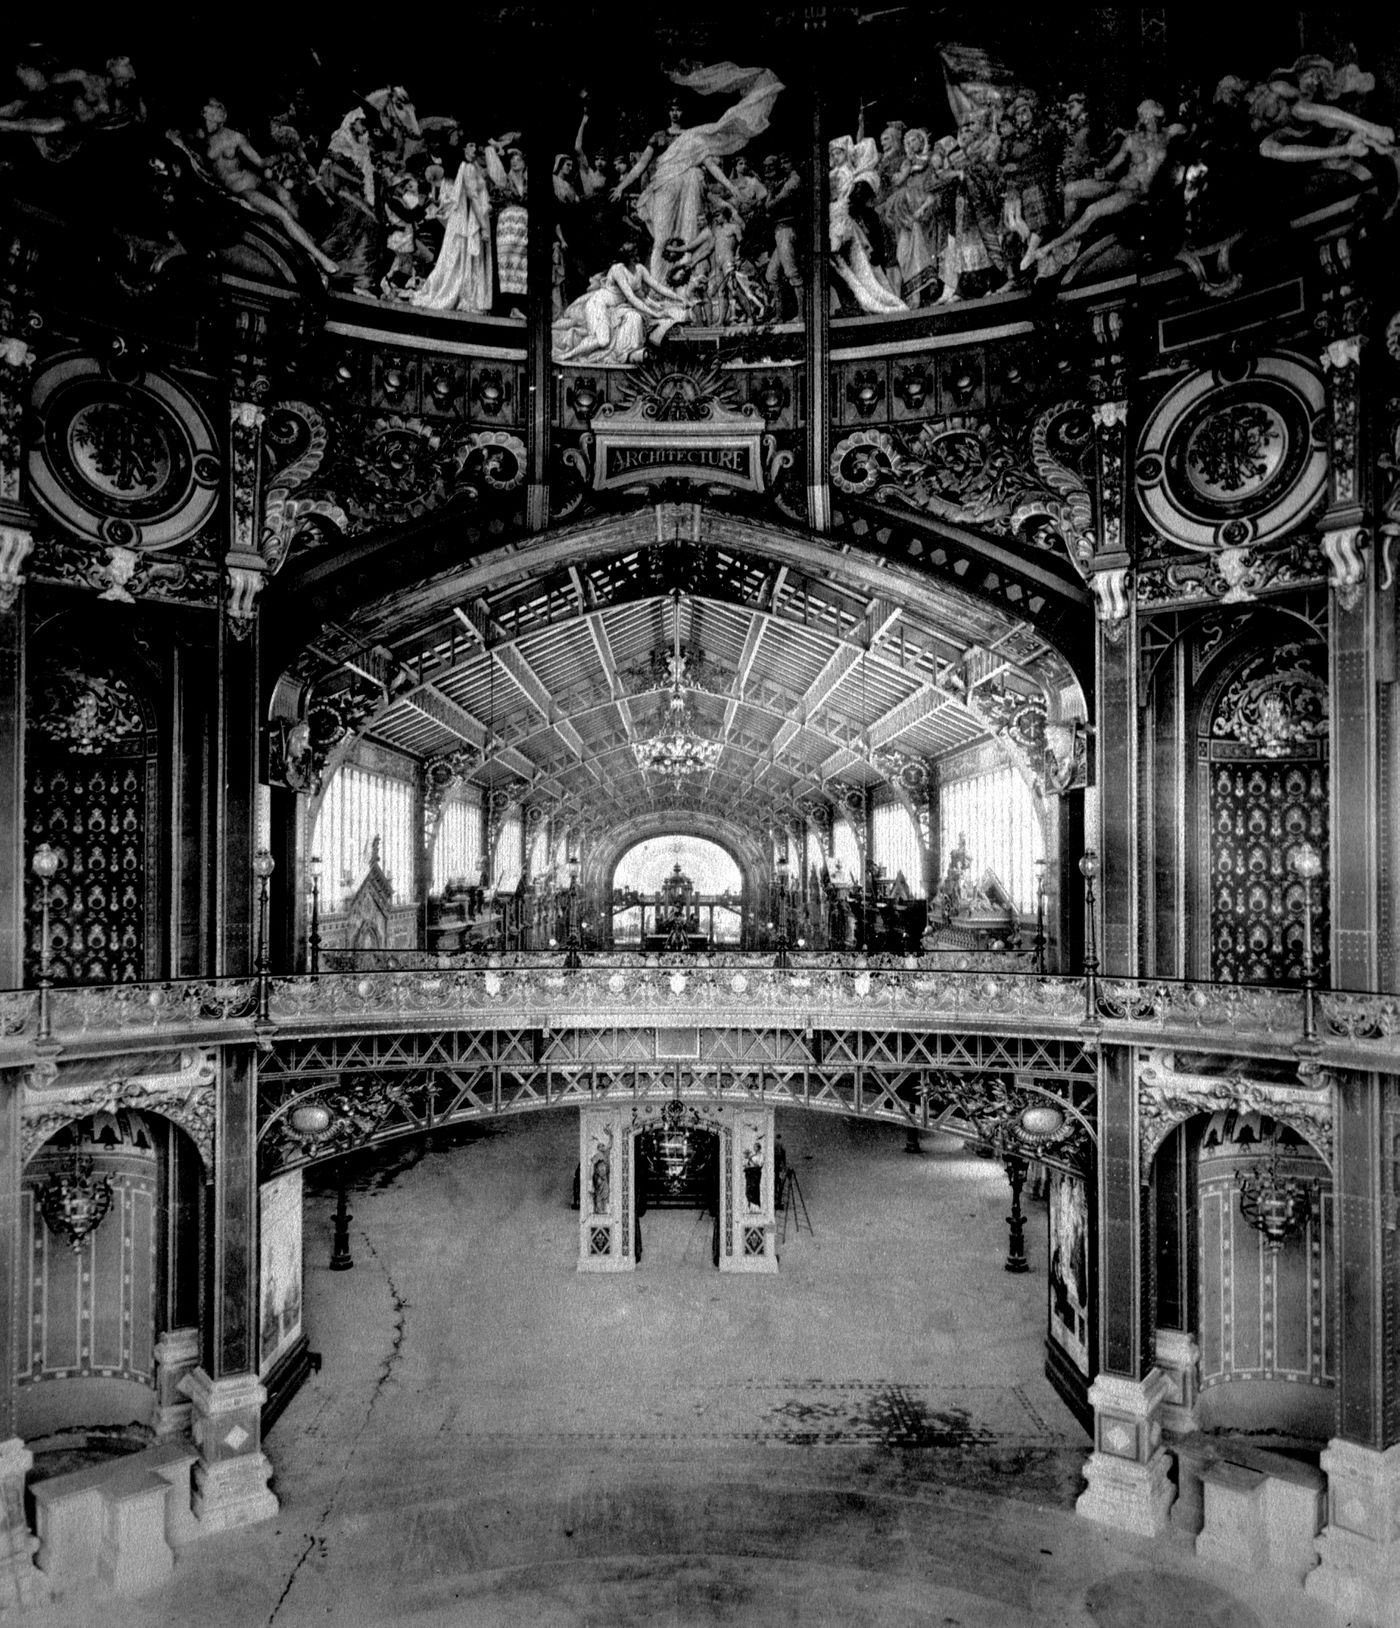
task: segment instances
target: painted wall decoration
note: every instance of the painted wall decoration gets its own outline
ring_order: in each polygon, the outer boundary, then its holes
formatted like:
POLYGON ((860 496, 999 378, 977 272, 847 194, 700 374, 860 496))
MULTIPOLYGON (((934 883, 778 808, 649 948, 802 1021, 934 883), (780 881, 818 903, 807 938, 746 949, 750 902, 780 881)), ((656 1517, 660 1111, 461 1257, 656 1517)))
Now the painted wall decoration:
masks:
POLYGON ((1200 771, 1206 778, 1202 815, 1206 875, 1209 965, 1211 978, 1235 982, 1295 982, 1302 977, 1305 890, 1290 866, 1293 853, 1306 841, 1323 856, 1322 874, 1312 889, 1312 954, 1321 981, 1327 983, 1330 909, 1328 902, 1329 821, 1325 652, 1320 643, 1285 643, 1249 654, 1226 678, 1217 692, 1198 745, 1200 771))
POLYGON ((28 456, 29 487, 37 502, 66 529, 91 543, 122 552, 109 563, 109 599, 130 597, 123 591, 141 552, 168 549, 193 537, 213 514, 224 469, 212 425, 200 405, 172 379, 127 357, 102 359, 81 352, 56 356, 36 373, 31 401, 33 418, 39 429, 28 456))
POLYGON ((1050 1172, 1049 1205, 1049 1230, 1050 1252, 1048 1322, 1050 1338, 1068 1354, 1084 1377, 1090 1376, 1088 1249, 1088 1202, 1084 1180, 1053 1168, 1050 1172))
POLYGON ((301 1169, 285 1173, 259 1186, 260 1243, 259 1354, 259 1374, 265 1376, 301 1335, 303 1282, 302 1240, 303 1185, 301 1169))
POLYGON ((1213 370, 1195 372, 1172 388, 1152 412, 1139 443, 1135 475, 1139 503, 1148 521, 1173 543, 1192 550, 1235 549, 1278 540, 1302 521, 1323 498, 1327 472, 1324 386, 1319 372, 1298 355, 1281 353, 1233 360, 1213 370))

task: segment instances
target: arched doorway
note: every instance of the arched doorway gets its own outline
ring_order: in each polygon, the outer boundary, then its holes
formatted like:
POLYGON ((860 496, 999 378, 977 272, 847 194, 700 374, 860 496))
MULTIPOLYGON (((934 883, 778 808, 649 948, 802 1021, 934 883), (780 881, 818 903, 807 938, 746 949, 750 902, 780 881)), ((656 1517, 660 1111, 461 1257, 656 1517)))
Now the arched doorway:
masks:
POLYGON ((708 838, 679 832, 645 839, 628 849, 619 859, 612 876, 612 941, 616 947, 649 950, 737 947, 744 938, 745 885, 740 865, 728 849, 708 838))
POLYGON ((204 1168, 199 1149, 182 1129, 157 1114, 119 1107, 64 1124, 39 1146, 25 1167, 22 1183, 20 1234, 25 1241, 16 1288, 19 1327, 28 1332, 17 1361, 16 1426, 30 1442, 66 1433, 134 1426, 138 1436, 176 1434, 187 1422, 190 1404, 175 1390, 179 1379, 200 1361, 203 1319, 204 1168))

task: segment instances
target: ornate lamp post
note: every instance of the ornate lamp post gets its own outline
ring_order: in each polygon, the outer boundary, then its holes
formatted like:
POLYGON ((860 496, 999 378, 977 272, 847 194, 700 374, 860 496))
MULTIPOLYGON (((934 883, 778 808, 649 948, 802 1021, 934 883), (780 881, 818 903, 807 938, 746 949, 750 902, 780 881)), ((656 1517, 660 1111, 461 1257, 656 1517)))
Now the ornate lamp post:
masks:
POLYGON ((52 1037, 51 993, 53 984, 50 936, 50 892, 52 880, 60 866, 60 856, 46 841, 36 849, 31 860, 31 870, 41 884, 41 927, 38 986, 39 990, 39 1003, 37 1037, 45 1041, 52 1037))
POLYGON ((789 861, 785 853, 779 855, 775 863, 775 871, 778 891, 777 952, 774 964, 777 969, 785 970, 789 969, 788 910, 787 890, 789 871, 789 861))
POLYGON ((267 1022, 270 1015, 270 988, 266 930, 270 878, 275 868, 273 856, 265 849, 259 849, 253 859, 253 871, 259 882, 258 919, 255 965, 258 988, 258 1021, 267 1022))
POLYGON ((1302 981, 1304 998, 1303 1019, 1303 1039, 1312 1043, 1316 1038, 1316 970, 1313 957, 1312 919, 1313 915, 1312 887, 1322 872, 1322 861, 1320 853, 1305 841, 1293 851, 1290 860, 1291 867, 1302 883, 1304 892, 1302 981))
POLYGON ((1086 850, 1079 863, 1079 869, 1086 882, 1085 899, 1088 928, 1088 943, 1083 965, 1085 978, 1085 1022, 1094 1022, 1097 1009, 1096 982, 1098 967, 1094 881, 1100 872, 1100 863, 1096 851, 1091 848, 1086 850))
POLYGON ((1011 1189, 1011 1210, 1007 1218, 1008 1230, 1008 1251, 1003 1270, 1015 1274, 1024 1274, 1031 1269, 1026 1255, 1024 1237, 1025 1219, 1021 1204, 1021 1196, 1028 1169, 1028 1160, 1018 1153, 1008 1152, 1004 1144, 1001 1148, 1003 1166, 1011 1189))
POLYGON ((570 855, 567 862, 570 880, 567 900, 568 932, 565 962, 566 970, 578 970, 581 966, 577 893, 580 870, 580 860, 576 854, 570 855))
POLYGON ((330 1270, 337 1271, 352 1269, 354 1264, 350 1249, 349 1226, 352 1216, 347 1207, 347 1161, 342 1157, 337 1163, 337 1202, 334 1218, 333 1251, 328 1265, 330 1270))
POLYGON ((309 859, 307 868, 311 886, 311 904, 310 927, 308 939, 309 971, 314 975, 319 973, 319 966, 321 942, 319 918, 319 893, 322 870, 322 862, 319 856, 313 854, 309 859))
POLYGON ((1043 977, 1046 972, 1046 955, 1047 941, 1045 929, 1045 872, 1046 862, 1043 856, 1035 860, 1037 912, 1037 928, 1033 946, 1035 966, 1037 974, 1043 977))

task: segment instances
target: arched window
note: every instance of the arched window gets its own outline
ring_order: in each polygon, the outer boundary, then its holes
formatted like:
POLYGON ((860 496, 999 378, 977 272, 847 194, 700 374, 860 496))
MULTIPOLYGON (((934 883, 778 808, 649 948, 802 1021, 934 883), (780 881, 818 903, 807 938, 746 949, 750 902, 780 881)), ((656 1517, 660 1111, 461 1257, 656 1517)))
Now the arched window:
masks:
POLYGON ((367 873, 376 838, 380 865, 392 885, 394 905, 412 901, 414 882, 414 854, 413 787, 409 781, 347 763, 329 780, 313 829, 311 851, 323 858, 329 898, 337 904, 360 885, 367 873))
POLYGON ((433 851, 432 892, 441 895, 449 882, 457 881, 475 885, 481 871, 483 819, 480 803, 475 800, 456 799, 444 805, 433 851))
POLYGON ((874 863, 883 867, 888 880, 892 881, 902 873, 912 897, 921 898, 925 896, 923 856, 917 829, 913 819, 905 805, 896 801, 876 805, 873 812, 874 863))
POLYGON ((507 892, 514 892, 520 882, 523 860, 523 825, 520 808, 512 806, 501 818, 496 835, 492 871, 494 885, 507 892))
POLYGON ((1034 911, 1036 896, 1035 860, 1044 856, 1043 833, 1032 794, 1022 776, 1011 765, 943 785, 939 790, 943 857, 941 872, 946 872, 947 856, 965 837, 973 880, 979 880, 989 868, 1000 881, 1020 911, 1034 911))
POLYGON ((846 815, 838 815, 833 826, 833 848, 831 870, 835 872, 838 861, 847 881, 858 882, 862 879, 863 867, 855 831, 846 815))

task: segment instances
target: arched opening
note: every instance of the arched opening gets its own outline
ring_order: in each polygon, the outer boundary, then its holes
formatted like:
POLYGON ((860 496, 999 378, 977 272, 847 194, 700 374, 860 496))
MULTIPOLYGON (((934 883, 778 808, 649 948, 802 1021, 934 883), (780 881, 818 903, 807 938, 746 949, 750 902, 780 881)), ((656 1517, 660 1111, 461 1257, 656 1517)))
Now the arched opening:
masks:
POLYGON ((204 1169, 199 1151, 185 1131, 156 1114, 123 1108, 93 1114, 61 1127, 38 1148, 24 1170, 21 1193, 21 1267, 16 1287, 20 1327, 28 1332, 18 1357, 16 1425, 30 1441, 126 1428, 140 1441, 182 1427, 189 1406, 174 1388, 180 1377, 200 1360, 203 1317, 204 1169))
POLYGON ((612 939, 617 948, 647 950, 737 947, 744 937, 744 877, 735 856, 714 840, 681 832, 642 840, 624 853, 613 870, 611 893, 612 939))
POLYGON ((1334 1200, 1330 1165, 1303 1130, 1261 1111, 1232 1108, 1197 1115, 1171 1129, 1157 1152, 1152 1168, 1156 1314, 1159 1345, 1163 1329, 1186 1332, 1199 1350, 1198 1373, 1186 1392, 1194 1427, 1217 1433, 1262 1433, 1320 1444, 1333 1432, 1337 1367, 1334 1200))

